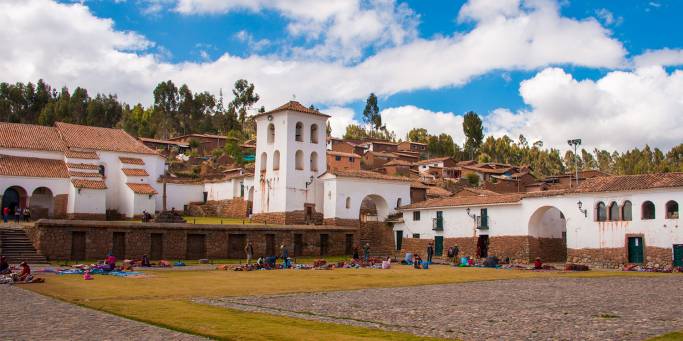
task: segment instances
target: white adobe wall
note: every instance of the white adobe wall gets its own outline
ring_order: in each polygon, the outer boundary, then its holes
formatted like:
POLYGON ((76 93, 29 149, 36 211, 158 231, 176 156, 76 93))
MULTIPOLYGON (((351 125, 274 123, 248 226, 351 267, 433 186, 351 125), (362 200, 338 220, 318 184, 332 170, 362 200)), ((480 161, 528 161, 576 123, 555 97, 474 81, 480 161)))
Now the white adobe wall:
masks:
POLYGON ((70 183, 69 179, 61 178, 42 178, 26 177, 2 176, 0 179, 0 196, 4 193, 7 188, 14 186, 22 187, 26 191, 28 196, 30 197, 35 189, 42 187, 49 188, 54 196, 61 194, 68 194, 69 192, 70 183))
POLYGON ((78 190, 71 185, 67 213, 76 213, 99 214, 106 215, 106 190, 81 189, 79 194, 78 190))
MULTIPOLYGON (((290 111, 272 113, 273 121, 267 121, 267 115, 257 118, 257 140, 255 174, 254 213, 271 212, 290 212, 304 209, 304 203, 316 203, 315 185, 305 186, 311 178, 315 179, 326 171, 326 117, 290 111), (303 154, 303 170, 295 170, 295 155, 299 149, 303 154), (303 122, 302 141, 295 141, 296 122, 303 122), (317 124, 318 143, 310 143, 311 124, 317 124), (273 143, 268 143, 269 123, 275 124, 275 138, 273 143), (273 170, 273 156, 276 149, 280 154, 279 170, 273 170), (310 163, 310 157, 313 152, 317 152, 317 171, 311 170, 310 163), (267 155, 266 162, 266 170, 264 176, 261 175, 262 157, 263 152, 267 155)), ((316 207, 316 211, 322 211, 321 207, 316 207)))
POLYGON ((227 200, 232 199, 235 195, 235 191, 234 187, 233 180, 228 180, 223 182, 209 183, 204 183, 204 191, 207 192, 207 200, 227 200))
MULTIPOLYGON (((175 210, 182 211, 185 205, 191 202, 202 202, 203 200, 204 184, 177 184, 167 183, 167 209, 170 210, 175 207, 175 210)), ((163 188, 156 190, 160 193, 155 196, 158 202, 160 202, 163 195, 163 188)), ((159 211, 162 209, 162 204, 156 202, 156 210, 159 211)), ((162 187, 163 187, 163 184, 158 184, 162 187)))
POLYGON ((406 182, 386 181, 373 179, 330 177, 325 177, 321 180, 325 182, 324 187, 324 218, 358 219, 361 205, 364 198, 371 195, 383 198, 386 203, 387 212, 379 212, 382 210, 378 206, 378 219, 382 220, 386 218, 386 215, 396 212, 396 205, 399 198, 401 199, 401 205, 406 205, 410 203, 410 183, 406 182), (346 200, 347 196, 351 199, 349 209, 346 208, 346 200))
MULTIPOLYGON (((154 196, 150 197, 146 194, 137 194, 133 193, 133 196, 132 200, 133 204, 132 209, 129 213, 128 217, 138 216, 142 215, 142 212, 145 211, 152 213, 155 209, 155 205, 156 205, 154 196)), ((130 192, 132 193, 132 189, 130 192)))

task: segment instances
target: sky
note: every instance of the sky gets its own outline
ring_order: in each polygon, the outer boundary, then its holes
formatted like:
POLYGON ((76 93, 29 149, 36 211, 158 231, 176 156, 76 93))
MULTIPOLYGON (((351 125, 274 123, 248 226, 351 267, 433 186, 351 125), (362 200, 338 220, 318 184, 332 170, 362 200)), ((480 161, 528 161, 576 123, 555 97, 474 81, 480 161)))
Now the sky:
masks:
POLYGON ((448 133, 459 143, 463 142, 462 115, 472 110, 482 116, 486 135, 518 137, 521 133, 530 141, 543 141, 544 146, 567 149, 567 139, 582 138, 584 147, 622 151, 646 145, 666 149, 683 142, 683 43, 679 20, 683 12, 683 1, 588 0, 334 0, 0 0, 0 82, 34 82, 41 78, 57 88, 83 86, 93 93, 114 93, 126 103, 151 105, 154 86, 165 79, 187 84, 194 92, 229 93, 236 79, 244 78, 255 84, 265 109, 272 109, 294 98, 307 106, 312 104, 331 115, 332 135, 341 137, 347 124, 359 122, 366 98, 371 92, 378 95, 383 122, 402 139, 411 128, 426 128, 431 134, 448 133))

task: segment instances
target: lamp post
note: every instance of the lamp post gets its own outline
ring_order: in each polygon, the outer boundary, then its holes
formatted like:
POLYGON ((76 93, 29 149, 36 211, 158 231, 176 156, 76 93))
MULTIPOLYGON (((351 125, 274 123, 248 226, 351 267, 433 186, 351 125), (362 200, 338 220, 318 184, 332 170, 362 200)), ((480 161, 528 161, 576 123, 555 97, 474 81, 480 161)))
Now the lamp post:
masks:
MULTIPOLYGON (((575 171, 576 184, 578 188, 578 184, 579 186, 578 174, 577 149, 580 144, 581 146, 582 140, 580 139, 572 139, 568 140, 568 142, 569 146, 574 146, 574 157, 575 165, 574 163, 575 171)), ((570 182, 570 188, 571 186, 571 180, 570 182)))

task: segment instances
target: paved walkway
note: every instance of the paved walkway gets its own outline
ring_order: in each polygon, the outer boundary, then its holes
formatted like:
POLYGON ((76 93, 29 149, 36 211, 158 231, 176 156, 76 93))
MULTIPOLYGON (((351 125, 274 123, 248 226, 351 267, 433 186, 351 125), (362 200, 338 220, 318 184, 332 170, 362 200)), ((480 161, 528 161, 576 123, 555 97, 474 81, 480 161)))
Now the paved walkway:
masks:
POLYGON ((653 278, 614 278, 513 280, 397 288, 368 289, 364 290, 275 296, 212 299, 198 299, 199 302, 251 311, 257 311, 322 321, 372 327, 412 333, 417 335, 478 340, 486 339, 505 340, 642 340, 652 336, 683 329, 683 275, 673 275, 653 278))
POLYGON ((2 297, 2 307, 0 315, 0 339, 5 340, 160 340, 203 340, 202 338, 154 326, 66 303, 49 298, 20 288, 16 286, 0 285, 0 297, 2 297))

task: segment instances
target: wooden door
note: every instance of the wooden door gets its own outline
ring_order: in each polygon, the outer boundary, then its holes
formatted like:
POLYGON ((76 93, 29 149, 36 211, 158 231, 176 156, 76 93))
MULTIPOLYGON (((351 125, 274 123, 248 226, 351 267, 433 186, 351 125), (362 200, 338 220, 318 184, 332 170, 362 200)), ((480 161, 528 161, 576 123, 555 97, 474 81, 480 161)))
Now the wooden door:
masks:
POLYGON ((73 231, 72 234, 71 257, 71 260, 86 260, 86 232, 78 231, 73 231))
POLYGON ((676 244, 678 245, 673 245, 673 265, 676 266, 683 267, 683 244, 676 244))
POLYGON ((628 237, 628 259, 629 263, 634 263, 638 264, 643 263, 644 257, 643 237, 628 237))
POLYGON ((294 237, 294 256, 297 257, 302 255, 303 253, 303 235, 301 234, 295 234, 294 237))
POLYGON ((196 260, 206 258, 205 235, 201 234, 187 234, 187 240, 186 259, 191 260, 196 260))
POLYGON ((232 259, 245 259, 246 255, 244 250, 246 246, 246 234, 230 234, 228 237, 228 257, 232 259))
POLYGON ((150 237, 150 259, 157 260, 163 259, 163 234, 159 233, 152 233, 150 237))
POLYGON ((116 258, 120 259, 124 259, 126 255, 126 239, 125 232, 113 232, 112 249, 112 253, 116 258))
POLYGON ((434 239, 434 254, 437 256, 442 256, 443 252, 443 236, 435 236, 434 239))
POLYGON ((265 237, 265 256, 275 256, 276 254, 275 241, 275 235, 273 234, 266 234, 265 237))
POLYGON ((329 235, 327 234, 320 234, 320 256, 324 256, 328 254, 328 243, 329 235))
POLYGON ((403 231, 399 230, 400 231, 396 231, 396 250, 399 251, 402 249, 402 243, 403 235, 403 231))
POLYGON ((488 243, 489 245, 488 235, 481 235, 478 237, 477 248, 477 254, 478 258, 486 258, 488 255, 488 243))
POLYGON ((353 252, 353 239, 354 235, 352 234, 346 234, 345 245, 345 254, 347 255, 351 255, 353 252))

